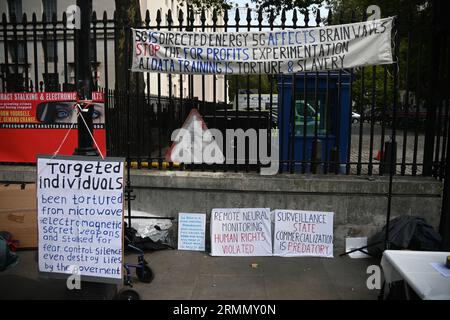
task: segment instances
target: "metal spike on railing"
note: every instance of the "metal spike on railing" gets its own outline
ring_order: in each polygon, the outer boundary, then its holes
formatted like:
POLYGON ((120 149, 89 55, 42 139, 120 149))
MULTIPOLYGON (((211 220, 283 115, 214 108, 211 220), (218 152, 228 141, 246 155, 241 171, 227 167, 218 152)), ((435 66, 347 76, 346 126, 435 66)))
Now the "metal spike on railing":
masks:
POLYGON ((22 18, 22 22, 25 26, 27 22, 27 17, 26 13, 23 13, 22 18))
POLYGON ((238 25, 240 20, 240 17, 239 10, 240 9, 236 8, 235 19, 236 25, 238 25))
POLYGON ((332 24, 333 20, 333 13, 331 7, 328 12, 327 20, 327 24, 330 25, 332 24))
POLYGON ((319 26, 321 21, 320 11, 318 8, 316 12, 316 16, 315 23, 316 21, 316 26, 319 26))
POLYGON ((263 20, 263 9, 261 8, 259 8, 258 13, 258 17, 257 19, 260 25, 262 24, 263 20))
POLYGON ((57 15, 55 11, 52 15, 52 24, 56 29, 57 21, 57 15))
POLYGON ((282 9, 281 18, 281 27, 284 28, 286 20, 286 12, 284 8, 282 9))
POLYGON ((156 18, 155 20, 157 24, 160 24, 162 20, 161 17, 161 11, 162 10, 158 9, 156 14, 156 18))
POLYGON ((192 7, 191 6, 188 10, 189 14, 189 20, 188 18, 191 27, 191 29, 195 21, 195 13, 192 7))
POLYGON ((182 10, 180 9, 178 13, 178 17, 179 25, 182 26, 184 19, 184 15, 182 10))
POLYGON ((11 23, 14 24, 16 23, 16 16, 14 12, 10 13, 10 15, 11 23))
POLYGON ((172 26, 173 22, 172 14, 172 10, 170 9, 169 8, 167 15, 167 24, 168 26, 172 26))
POLYGON ((215 9, 213 9, 212 17, 212 21, 214 25, 216 25, 218 21, 218 19, 217 10, 215 9))
POLYGON ((304 13, 304 17, 305 27, 308 27, 309 25, 310 18, 309 17, 309 10, 307 9, 305 9, 304 13))
POLYGON ((247 8, 247 13, 246 20, 249 26, 251 23, 252 18, 251 15, 251 9, 249 8, 247 8))
POLYGON ((271 8, 269 16, 269 24, 271 28, 273 27, 274 19, 275 19, 273 10, 271 8))
POLYGON ((42 14, 42 18, 41 21, 44 25, 46 21, 46 15, 44 11, 42 14))
POLYGON ((150 13, 148 9, 147 8, 145 15, 145 23, 147 27, 149 26, 150 22, 150 13))
POLYGON ((202 25, 205 25, 206 19, 206 17, 204 8, 201 9, 201 13, 200 20, 202 25))
POLYGON ((33 12, 32 17, 32 23, 35 25, 37 21, 36 13, 33 12))
POLYGON ((4 25, 4 29, 5 27, 6 29, 7 19, 6 13, 3 13, 2 16, 2 24, 4 25))
POLYGON ((94 26, 96 25, 97 21, 97 16, 96 11, 93 11, 92 14, 92 22, 94 26))
POLYGON ((65 11, 64 11, 62 15, 62 21, 64 28, 66 27, 67 23, 67 15, 65 11))
POLYGON ((157 24, 158 28, 160 26, 161 22, 161 11, 158 9, 157 11, 156 20, 155 20, 157 24))
POLYGON ((298 19, 297 15, 297 11, 294 7, 293 12, 292 22, 294 27, 298 26, 297 25, 298 19))
POLYGON ((223 20, 225 25, 227 25, 229 19, 228 16, 228 10, 224 10, 223 20))

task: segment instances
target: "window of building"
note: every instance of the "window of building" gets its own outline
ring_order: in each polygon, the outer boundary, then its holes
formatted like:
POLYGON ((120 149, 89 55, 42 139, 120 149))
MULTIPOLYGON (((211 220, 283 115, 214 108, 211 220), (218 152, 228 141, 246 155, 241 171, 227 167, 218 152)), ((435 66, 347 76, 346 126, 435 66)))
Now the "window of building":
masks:
MULTIPOLYGON (((44 41, 43 44, 45 47, 46 58, 47 62, 53 62, 57 61, 57 55, 55 55, 56 48, 57 50, 57 45, 56 41, 53 40, 53 33, 48 31, 47 36, 47 41, 44 41)), ((46 16, 46 21, 48 22, 52 21, 53 14, 57 14, 57 4, 56 0, 42 0, 43 12, 46 16)), ((49 25, 47 25, 47 30, 49 30, 49 25)))
POLYGON ((57 4, 56 0, 42 0, 43 8, 43 13, 45 13, 47 20, 47 21, 51 21, 53 14, 56 14, 57 12, 57 4))
POLYGON ((12 16, 14 15, 17 22, 21 22, 22 20, 23 11, 22 10, 22 0, 8 0, 8 8, 9 18, 10 22, 12 20, 12 16))
POLYGON ((295 120, 296 136, 303 136, 305 123, 306 125, 306 131, 308 136, 314 135, 317 122, 318 135, 324 135, 330 130, 328 121, 328 116, 330 112, 326 107, 326 94, 323 92, 318 92, 317 97, 317 105, 316 103, 314 94, 307 94, 307 100, 305 101, 303 92, 298 92, 295 107, 295 120))

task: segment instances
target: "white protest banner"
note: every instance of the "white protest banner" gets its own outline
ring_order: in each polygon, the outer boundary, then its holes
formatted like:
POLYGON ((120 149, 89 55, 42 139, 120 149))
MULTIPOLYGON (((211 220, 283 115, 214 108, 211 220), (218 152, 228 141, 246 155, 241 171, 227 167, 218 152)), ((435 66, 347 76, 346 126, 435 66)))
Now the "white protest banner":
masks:
POLYGON ((270 210, 267 208, 226 208, 224 209, 213 209, 211 213, 211 255, 216 256, 272 256, 272 250, 270 210))
POLYGON ((289 257, 303 256, 314 257, 333 257, 333 212, 304 211, 288 210, 274 210, 275 219, 274 236, 274 255, 289 257))
POLYGON ((198 213, 179 213, 178 224, 178 250, 205 251, 205 242, 206 220, 206 215, 198 213))
POLYGON ((39 271, 47 273, 70 274, 75 266, 80 275, 94 281, 100 278, 104 281, 118 282, 122 277, 123 235, 123 170, 124 164, 123 159, 111 158, 102 159, 86 157, 51 157, 39 156, 37 163, 37 207, 38 211, 39 271))
POLYGON ((244 74, 277 74, 340 69, 393 63, 391 41, 393 17, 356 23, 309 28, 248 32, 195 32, 137 29, 132 29, 132 71, 143 72, 198 74, 223 74, 227 75, 244 74))

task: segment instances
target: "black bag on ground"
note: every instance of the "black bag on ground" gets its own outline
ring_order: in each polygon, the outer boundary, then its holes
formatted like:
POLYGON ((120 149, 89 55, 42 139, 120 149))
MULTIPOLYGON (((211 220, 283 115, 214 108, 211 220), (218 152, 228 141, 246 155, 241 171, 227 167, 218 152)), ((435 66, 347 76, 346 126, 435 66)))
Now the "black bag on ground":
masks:
MULTIPOLYGON (((432 226, 428 225, 425 219, 419 217, 409 216, 399 216, 399 217, 392 219, 389 224, 389 239, 390 249, 393 250, 405 249, 423 251, 436 251, 440 250, 441 242, 442 240, 440 234, 435 231, 432 226)), ((375 257, 381 258, 384 248, 384 244, 386 232, 386 225, 380 232, 369 238, 368 243, 368 253, 375 257)))
POLYGON ((137 230, 131 227, 126 226, 125 231, 125 251, 129 251, 127 250, 131 249, 127 246, 130 244, 144 251, 149 250, 153 251, 154 250, 162 250, 170 248, 169 246, 160 242, 155 242, 148 237, 144 237, 144 238, 137 236, 137 230))

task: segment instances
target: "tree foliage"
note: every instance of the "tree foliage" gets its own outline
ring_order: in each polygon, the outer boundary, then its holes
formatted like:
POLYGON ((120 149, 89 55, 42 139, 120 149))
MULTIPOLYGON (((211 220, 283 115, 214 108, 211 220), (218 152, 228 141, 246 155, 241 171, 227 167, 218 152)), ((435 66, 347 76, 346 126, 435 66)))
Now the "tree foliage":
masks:
POLYGON ((232 8, 231 4, 226 0, 178 0, 178 3, 182 6, 183 6, 187 3, 193 7, 195 9, 202 9, 200 8, 209 9, 214 9, 218 11, 218 12, 222 12, 223 10, 227 10, 232 8))
MULTIPOLYGON (((420 81, 430 77, 430 55, 431 21, 431 5, 429 0, 413 0, 409 1, 395 0, 378 0, 374 4, 373 0, 329 0, 334 16, 345 22, 362 21, 373 13, 367 8, 371 5, 376 4, 380 9, 380 17, 383 18, 392 16, 396 17, 396 31, 398 38, 398 57, 393 58, 398 61, 399 89, 403 91, 408 91, 420 99, 428 94, 428 81, 420 81)), ((370 107, 372 100, 372 84, 373 72, 372 68, 365 68, 364 80, 365 88, 365 95, 361 99, 361 71, 356 69, 353 89, 353 100, 365 107, 370 107)), ((384 67, 378 65, 375 72, 375 101, 377 107, 384 105, 384 67)), ((386 97, 387 108, 391 108, 394 96, 393 85, 393 66, 387 66, 387 74, 386 97)))
MULTIPOLYGON (((428 0, 330 0, 251 0, 266 11, 274 10, 277 15, 283 9, 296 9, 303 13, 306 8, 329 6, 332 11, 332 24, 362 21, 374 13, 368 9, 370 5, 377 5, 380 9, 380 18, 396 16, 396 30, 399 40, 398 57, 393 58, 399 62, 399 90, 408 90, 419 98, 427 95, 430 88, 428 86, 429 81, 422 81, 422 79, 429 79, 431 75, 430 64, 431 55, 430 48, 432 13, 432 2, 428 0)), ((378 66, 373 69, 371 67, 365 68, 364 77, 360 69, 354 69, 353 98, 356 103, 362 105, 364 109, 372 104, 372 82, 375 77, 375 98, 376 106, 387 104, 387 108, 392 105, 393 95, 393 66, 386 67, 387 73, 386 96, 384 92, 384 66, 378 66), (364 81, 363 95, 361 95, 361 85, 364 81)))
POLYGON ((366 67, 357 71, 352 84, 352 100, 356 103, 355 111, 357 112, 366 111, 372 107, 372 102, 374 102, 374 109, 378 109, 383 108, 390 109, 393 101, 393 71, 391 67, 387 66, 375 66, 371 67, 366 67))
POLYGON ((273 10, 277 15, 282 9, 289 10, 294 9, 299 9, 303 14, 305 10, 313 5, 317 7, 320 7, 327 4, 329 0, 269 0, 252 0, 252 2, 257 4, 259 8, 260 8, 267 12, 273 10))

